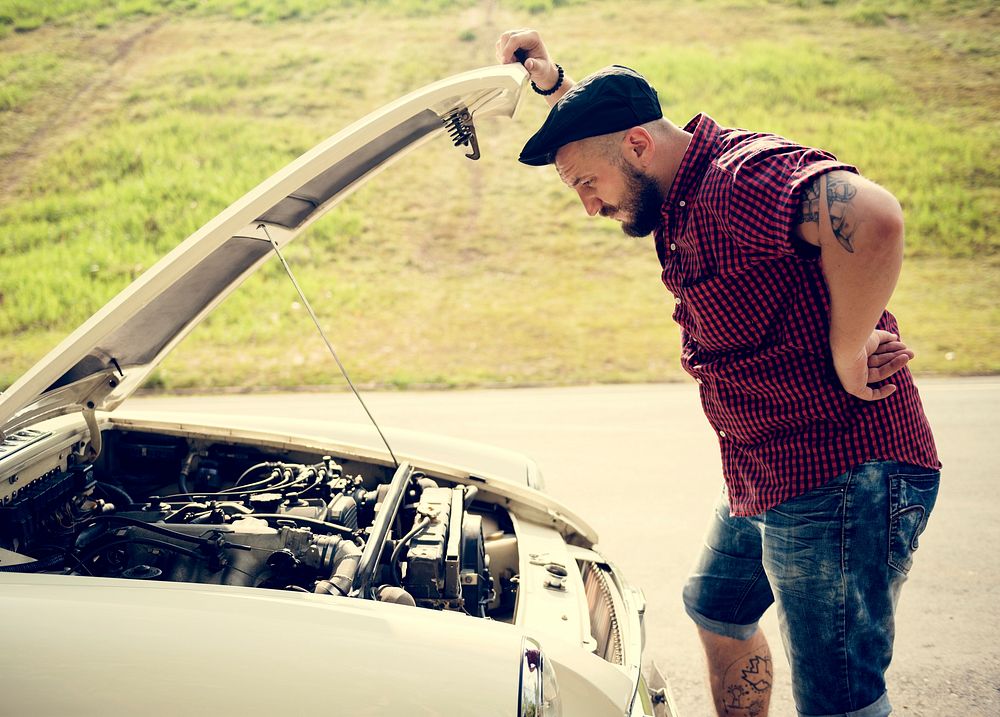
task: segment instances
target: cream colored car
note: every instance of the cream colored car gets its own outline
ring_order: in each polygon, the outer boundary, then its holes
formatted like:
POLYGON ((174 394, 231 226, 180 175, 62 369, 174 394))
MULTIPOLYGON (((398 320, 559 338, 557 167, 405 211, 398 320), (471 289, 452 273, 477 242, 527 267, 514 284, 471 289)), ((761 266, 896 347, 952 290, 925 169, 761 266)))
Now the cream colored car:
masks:
POLYGON ((210 311, 265 261, 282 248, 364 181, 421 143, 443 134, 472 159, 478 156, 475 122, 484 116, 513 116, 527 82, 523 68, 507 65, 460 74, 407 95, 329 138, 230 206, 127 288, 0 396, 0 609, 3 615, 0 686, 4 714, 130 715, 134 714, 253 715, 263 714, 551 716, 675 715, 667 686, 658 680, 651 691, 641 673, 644 599, 595 548, 598 536, 584 521, 545 493, 537 466, 521 455, 440 437, 366 427, 244 416, 207 420, 197 415, 131 413, 119 407, 165 355, 210 311))

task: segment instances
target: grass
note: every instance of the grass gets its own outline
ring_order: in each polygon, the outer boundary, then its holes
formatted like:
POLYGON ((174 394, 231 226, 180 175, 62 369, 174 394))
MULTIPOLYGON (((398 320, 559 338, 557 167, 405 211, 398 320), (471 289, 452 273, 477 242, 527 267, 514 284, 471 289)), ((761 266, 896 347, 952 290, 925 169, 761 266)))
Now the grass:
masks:
MULTIPOLYGON (((0 386, 6 386, 63 336, 195 229, 266 177, 336 130, 403 93, 446 75, 491 63, 493 39, 504 28, 532 24, 545 29, 550 48, 576 77, 615 61, 640 69, 658 88, 667 115, 678 123, 703 110, 723 124, 764 129, 829 149, 893 191, 907 210, 907 265, 891 306, 918 355, 915 371, 945 375, 1000 372, 998 210, 1000 204, 997 10, 983 2, 692 0, 674 3, 406 0, 395 2, 220 0, 193 2, 65 0, 47 3, 0 0, 0 222, 0 386)), ((352 196, 287 251, 290 260, 355 381, 386 386, 455 386, 668 380, 680 377, 677 334, 649 241, 626 239, 612 222, 588 219, 550 169, 527 169, 513 161, 519 147, 544 117, 544 104, 529 97, 517 122, 485 122, 480 129, 484 158, 473 164, 443 142, 417 152, 352 196)), ((169 357, 148 384, 163 389, 234 386, 278 387, 339 384, 337 372, 278 265, 269 263, 169 357)))

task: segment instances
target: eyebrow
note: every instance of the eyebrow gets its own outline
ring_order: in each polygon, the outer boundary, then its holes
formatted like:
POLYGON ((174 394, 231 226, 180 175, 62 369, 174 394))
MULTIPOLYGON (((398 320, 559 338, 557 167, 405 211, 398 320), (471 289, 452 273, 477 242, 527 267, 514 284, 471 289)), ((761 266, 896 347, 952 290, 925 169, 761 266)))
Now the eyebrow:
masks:
POLYGON ((557 166, 555 168, 559 176, 561 181, 571 187, 574 186, 578 179, 574 179, 571 183, 568 179, 567 181, 567 176, 560 171, 557 166))

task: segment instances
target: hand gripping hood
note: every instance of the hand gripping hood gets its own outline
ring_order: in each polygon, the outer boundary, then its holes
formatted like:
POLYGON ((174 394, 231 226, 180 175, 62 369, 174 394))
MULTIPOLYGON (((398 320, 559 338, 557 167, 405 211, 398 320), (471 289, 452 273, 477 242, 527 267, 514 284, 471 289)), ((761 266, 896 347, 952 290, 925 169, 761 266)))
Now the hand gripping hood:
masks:
POLYGON ((84 409, 112 410, 140 385, 166 354, 233 290, 263 264, 273 251, 272 240, 281 248, 358 187, 406 153, 434 137, 446 133, 472 157, 479 156, 472 124, 485 116, 514 116, 528 78, 520 64, 482 68, 430 84, 389 104, 336 133, 257 186, 193 234, 109 302, 0 396, 0 432, 8 434, 36 420, 84 409))

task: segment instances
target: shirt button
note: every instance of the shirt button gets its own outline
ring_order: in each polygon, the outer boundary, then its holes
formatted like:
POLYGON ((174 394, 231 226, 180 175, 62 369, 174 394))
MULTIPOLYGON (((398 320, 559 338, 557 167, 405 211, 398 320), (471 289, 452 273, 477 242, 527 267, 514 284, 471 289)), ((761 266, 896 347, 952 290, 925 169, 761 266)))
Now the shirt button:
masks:
POLYGON ((676 305, 680 305, 681 303, 681 298, 676 296, 674 300, 676 305))
POLYGON ((677 247, 675 243, 671 243, 669 246, 670 250, 672 251, 676 251, 677 247))
POLYGON ((686 202, 683 200, 679 201, 679 207, 684 207, 686 206, 686 202))
POLYGON ((722 438, 725 438, 726 436, 726 435, 725 431, 720 430, 719 432, 719 436, 722 438))
POLYGON ((703 380, 699 378, 697 378, 695 379, 697 384, 701 385, 703 384, 703 380))

